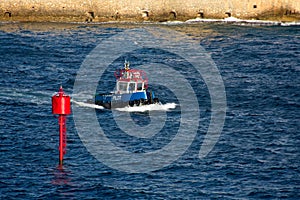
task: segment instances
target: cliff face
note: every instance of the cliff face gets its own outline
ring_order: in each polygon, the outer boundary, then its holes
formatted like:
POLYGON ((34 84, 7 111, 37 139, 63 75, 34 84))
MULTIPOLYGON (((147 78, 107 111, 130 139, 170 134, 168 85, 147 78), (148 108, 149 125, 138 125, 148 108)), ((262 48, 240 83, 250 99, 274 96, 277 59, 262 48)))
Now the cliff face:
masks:
POLYGON ((157 0, 153 1, 145 0, 61 0, 2 0, 0 3, 0 14, 2 19, 17 18, 26 20, 51 19, 67 19, 78 21, 84 20, 91 21, 126 20, 152 20, 159 21, 176 19, 181 20, 189 19, 197 17, 208 18, 224 18, 230 16, 249 19, 254 18, 282 17, 284 16, 298 18, 300 14, 300 1, 292 0, 184 0, 157 0))

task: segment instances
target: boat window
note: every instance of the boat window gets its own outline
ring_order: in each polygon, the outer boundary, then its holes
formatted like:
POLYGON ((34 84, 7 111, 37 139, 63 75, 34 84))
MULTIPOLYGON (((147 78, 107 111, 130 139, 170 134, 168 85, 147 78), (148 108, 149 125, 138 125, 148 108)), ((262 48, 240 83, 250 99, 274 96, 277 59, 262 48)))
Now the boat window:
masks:
POLYGON ((127 92, 127 82, 119 82, 119 86, 118 90, 123 92, 127 92))
POLYGON ((129 92, 131 92, 135 91, 135 83, 129 83, 129 92))
POLYGON ((137 90, 142 90, 143 88, 143 83, 137 83, 137 90))

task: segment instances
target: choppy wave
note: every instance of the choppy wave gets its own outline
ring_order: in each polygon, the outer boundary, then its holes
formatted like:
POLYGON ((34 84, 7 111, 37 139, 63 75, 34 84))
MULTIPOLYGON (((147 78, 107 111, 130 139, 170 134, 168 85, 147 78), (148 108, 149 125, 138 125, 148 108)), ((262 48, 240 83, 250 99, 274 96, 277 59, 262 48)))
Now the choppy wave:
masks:
POLYGON ((221 19, 208 19, 198 18, 187 20, 186 23, 229 23, 239 25, 251 25, 268 26, 300 26, 300 22, 283 22, 279 21, 261 20, 256 20, 254 19, 250 20, 246 20, 233 17, 227 17, 229 18, 221 19))
MULTIPOLYGON (((116 24, 131 25, 141 25, 139 24, 148 25, 180 25, 198 23, 217 23, 232 24, 244 26, 244 25, 263 26, 300 26, 300 21, 296 21, 288 22, 281 21, 261 20, 251 19, 249 20, 245 19, 241 19, 234 17, 228 17, 223 19, 205 18, 196 18, 183 21, 176 20, 159 22, 149 21, 140 22, 128 21, 117 21, 95 22, 89 22, 89 25, 112 25, 116 24)), ((77 22, 73 21, 75 22, 66 22, 63 24, 68 25, 66 24, 75 25, 87 25, 87 23, 85 22, 77 22)), ((0 25, 13 24, 21 24, 20 22, 16 21, 2 21, 4 22, 0 22, 0 25)), ((51 23, 55 24, 55 21, 51 23)))
MULTIPOLYGON (((246 25, 251 26, 300 26, 300 21, 296 21, 288 22, 281 21, 261 20, 252 19, 250 20, 245 19, 241 19, 234 17, 226 17, 228 18, 220 19, 199 18, 190 19, 185 21, 174 20, 170 21, 158 22, 152 22, 148 21, 142 22, 137 22, 119 21, 99 22, 91 22, 90 24, 100 25, 103 24, 130 24, 135 25, 133 24, 160 25, 180 25, 198 23, 210 23, 233 24, 242 26, 246 25)), ((72 22, 70 23, 77 24, 87 24, 84 22, 72 22)))
MULTIPOLYGON (((0 105, 1 109, 0 150, 0 160, 1 178, 0 199, 82 199, 88 197, 95 200, 104 197, 111 199, 229 199, 277 199, 282 198, 299 199, 299 145, 300 141, 299 128, 299 109, 300 63, 299 50, 300 44, 299 23, 281 23, 279 27, 254 28, 250 26, 242 27, 244 22, 236 22, 237 26, 219 26, 219 23, 208 23, 202 26, 201 22, 186 22, 181 25, 174 27, 156 22, 155 27, 167 26, 171 30, 181 30, 189 35, 210 53, 221 73, 225 84, 228 108, 224 127, 221 137, 209 155, 203 159, 198 159, 199 149, 209 126, 211 111, 209 93, 197 79, 192 86, 197 94, 201 115, 198 131, 194 141, 184 155, 169 166, 148 174, 129 174, 112 169, 96 159, 88 152, 77 132, 78 128, 90 130, 94 128, 88 124, 82 127, 74 123, 74 113, 69 116, 67 122, 67 151, 63 168, 57 170, 58 158, 58 130, 57 119, 51 115, 51 97, 62 84, 66 93, 71 94, 77 72, 84 59, 92 50, 98 42, 131 27, 115 25, 95 26, 91 23, 83 25, 51 24, 52 29, 46 26, 42 29, 28 31, 28 25, 42 26, 38 23, 14 24, 10 26, 2 25, 0 33, 0 75, 0 105)), ((150 153, 163 148, 175 138, 181 123, 186 123, 181 118, 181 112, 167 112, 164 128, 152 137, 143 138, 135 137, 120 129, 112 118, 126 115, 132 107, 117 112, 112 116, 110 112, 97 113, 98 122, 111 142, 120 148, 133 153, 150 153)), ((162 119, 163 111, 157 111, 152 119, 147 113, 129 113, 129 117, 125 119, 140 127, 137 132, 151 124, 153 119, 162 119)), ((91 94, 84 94, 86 85, 82 83, 82 93, 73 96, 72 105, 87 110, 104 108, 93 104, 83 103, 87 99, 93 98, 91 94)), ((162 88, 155 87, 160 98, 166 102, 177 102, 175 98, 162 88)), ((112 160, 118 162, 119 154, 110 154, 112 160)), ((154 49, 145 49, 146 54, 155 55, 154 49)), ((169 54, 161 54, 161 59, 169 59, 169 54)), ((139 28, 146 25, 140 23, 135 27, 139 28)), ((108 77, 103 77, 104 81, 111 81, 108 77)), ((229 22, 220 22, 226 24, 236 24, 229 22)), ((172 61, 177 68, 181 66, 172 61)), ((177 46, 183 50, 186 46, 177 46)))

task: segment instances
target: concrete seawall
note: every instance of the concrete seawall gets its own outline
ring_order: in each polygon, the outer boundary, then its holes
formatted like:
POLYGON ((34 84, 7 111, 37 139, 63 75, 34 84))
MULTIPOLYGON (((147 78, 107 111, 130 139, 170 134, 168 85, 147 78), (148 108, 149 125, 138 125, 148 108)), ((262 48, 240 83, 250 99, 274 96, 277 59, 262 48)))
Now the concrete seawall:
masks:
POLYGON ((100 21, 123 20, 137 21, 144 20, 162 21, 171 20, 185 20, 197 17, 204 18, 224 18, 230 16, 246 19, 287 19, 300 20, 300 1, 296 0, 184 0, 158 0, 154 1, 138 0, 59 0, 2 0, 0 3, 0 20, 7 20, 40 21, 100 21))

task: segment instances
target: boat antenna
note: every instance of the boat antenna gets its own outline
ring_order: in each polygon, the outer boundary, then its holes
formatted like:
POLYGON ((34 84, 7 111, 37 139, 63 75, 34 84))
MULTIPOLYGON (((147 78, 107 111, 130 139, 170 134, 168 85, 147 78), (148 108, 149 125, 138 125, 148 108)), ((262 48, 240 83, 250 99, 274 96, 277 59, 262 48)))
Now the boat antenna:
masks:
POLYGON ((125 70, 127 71, 131 68, 129 67, 130 65, 129 61, 125 60, 124 65, 125 70))

